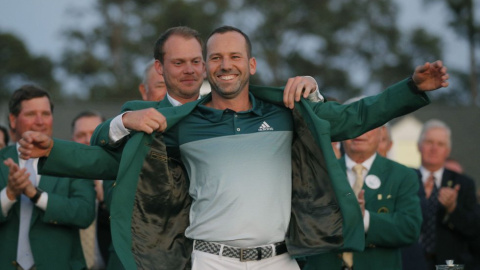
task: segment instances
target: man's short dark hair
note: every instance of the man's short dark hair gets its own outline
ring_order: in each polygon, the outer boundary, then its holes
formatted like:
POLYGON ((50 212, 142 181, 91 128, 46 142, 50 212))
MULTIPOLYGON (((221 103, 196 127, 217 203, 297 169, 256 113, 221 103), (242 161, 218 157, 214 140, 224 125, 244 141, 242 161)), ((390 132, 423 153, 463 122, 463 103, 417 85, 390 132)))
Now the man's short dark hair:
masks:
POLYGON ((28 84, 22 86, 18 89, 14 91, 9 101, 9 113, 15 116, 18 116, 21 110, 21 105, 22 101, 26 100, 30 100, 36 98, 47 97, 49 101, 50 105, 50 109, 53 114, 54 106, 48 92, 37 86, 28 84))
MULTIPOLYGON (((247 54, 248 58, 251 58, 252 56, 252 47, 251 42, 249 38, 244 32, 237 28, 232 26, 222 26, 213 30, 209 35, 207 39, 207 41, 215 34, 223 34, 229 32, 236 32, 241 34, 244 38, 246 42, 247 48, 247 54)), ((204 51, 205 51, 206 54, 206 48, 204 51)))
POLYGON ((160 61, 163 65, 164 61, 164 57, 165 53, 164 50, 164 46, 169 37, 176 35, 183 37, 187 39, 194 38, 198 41, 203 50, 203 42, 201 38, 199 33, 195 30, 191 28, 184 26, 179 26, 170 28, 166 31, 159 37, 155 43, 154 48, 154 58, 160 61))
POLYGON ((0 126, 0 133, 1 131, 4 135, 4 145, 7 146, 9 141, 9 133, 7 128, 1 125, 0 126))
POLYGON ((71 127, 72 131, 73 131, 76 121, 80 119, 80 118, 89 117, 96 117, 100 118, 103 123, 105 120, 105 119, 101 113, 96 111, 91 110, 87 110, 81 112, 74 117, 71 123, 71 127))

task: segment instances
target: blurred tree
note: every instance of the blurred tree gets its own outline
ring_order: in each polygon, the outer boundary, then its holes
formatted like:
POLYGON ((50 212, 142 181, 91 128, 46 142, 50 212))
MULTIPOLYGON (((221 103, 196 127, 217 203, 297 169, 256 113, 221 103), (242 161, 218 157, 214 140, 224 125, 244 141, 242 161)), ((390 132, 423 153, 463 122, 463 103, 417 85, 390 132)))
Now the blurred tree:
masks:
POLYGON ((92 99, 99 99, 119 97, 123 99, 139 98, 136 90, 143 64, 152 58, 152 46, 160 33, 172 26, 185 25, 195 28, 206 37, 211 30, 223 24, 232 25, 241 29, 250 36, 258 63, 258 74, 251 79, 253 83, 284 85, 287 78, 296 75, 311 75, 316 78, 322 91, 341 100, 360 94, 376 94, 389 85, 409 76, 416 65, 441 58, 440 40, 420 29, 404 37, 396 26, 397 7, 392 0, 369 1, 365 0, 330 0, 326 1, 310 0, 299 1, 293 0, 278 1, 273 4, 268 0, 175 0, 153 1, 99 0, 94 8, 100 20, 93 30, 80 30, 80 24, 65 31, 69 45, 63 56, 62 65, 70 75, 75 77, 92 99))
POLYGON ((267 0, 244 0, 243 5, 225 15, 227 20, 245 30, 250 36, 254 45, 254 51, 260 66, 259 76, 262 83, 284 84, 287 78, 294 75, 311 75, 315 77, 322 91, 341 100, 360 94, 371 95, 379 92, 389 85, 409 76, 420 59, 431 61, 441 56, 440 44, 432 37, 424 32, 426 38, 422 39, 415 34, 410 37, 403 37, 396 25, 397 6, 390 0, 367 1, 363 0, 331 0, 327 1, 307 0, 302 1, 290 0, 278 1, 273 4, 267 0))
POLYGON ((33 83, 49 91, 53 97, 55 93, 58 93, 58 85, 52 74, 53 68, 53 63, 48 57, 31 55, 22 41, 14 35, 9 33, 0 33, 0 99, 7 100, 15 89, 26 83, 33 83))
MULTIPOLYGON (((124 99, 139 99, 137 88, 141 78, 144 65, 153 57, 153 45, 161 33, 170 27, 184 25, 195 28, 205 37, 212 29, 218 25, 221 18, 217 15, 222 13, 226 6, 225 1, 218 0, 198 1, 193 0, 189 1, 167 0, 161 1, 145 0, 137 1, 115 0, 98 0, 94 9, 100 20, 94 29, 82 30, 77 26, 66 30, 65 35, 68 41, 68 47, 65 51, 62 58, 62 66, 72 77, 76 78, 83 91, 89 91, 91 99, 119 98, 124 99)), ((80 22, 83 13, 76 11, 80 22)))
POLYGON ((448 22, 450 26, 458 36, 467 40, 469 50, 470 66, 468 73, 462 70, 453 69, 449 69, 451 86, 451 90, 438 96, 446 102, 456 104, 468 104, 480 106, 480 100, 477 99, 478 93, 480 73, 478 71, 479 67, 477 63, 476 49, 480 46, 480 25, 474 21, 474 12, 475 8, 473 0, 423 0, 427 4, 436 4, 441 3, 445 4, 446 9, 450 16, 448 22))
POLYGON ((470 64, 469 87, 471 95, 471 104, 475 105, 478 93, 478 78, 480 74, 477 70, 480 67, 477 67, 476 56, 475 51, 480 43, 480 25, 476 24, 474 14, 474 0, 445 0, 452 16, 449 22, 459 36, 466 39, 468 43, 470 59, 470 64))

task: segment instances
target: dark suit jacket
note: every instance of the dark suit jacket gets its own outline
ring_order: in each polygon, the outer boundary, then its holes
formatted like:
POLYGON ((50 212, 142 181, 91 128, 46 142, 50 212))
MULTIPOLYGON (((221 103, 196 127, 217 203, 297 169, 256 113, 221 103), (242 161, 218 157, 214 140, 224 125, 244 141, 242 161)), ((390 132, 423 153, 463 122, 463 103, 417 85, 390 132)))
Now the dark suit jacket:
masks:
MULTIPOLYGON (((478 211, 475 211, 476 206, 475 185, 473 180, 464 175, 445 169, 442 178, 441 187, 453 187, 459 183, 460 188, 457 199, 457 206, 452 214, 447 214, 445 208, 440 204, 437 212, 436 231, 436 247, 435 256, 436 254, 435 264, 445 264, 446 259, 453 259, 456 264, 464 264, 466 270, 473 269, 474 257, 471 251, 469 251, 469 241, 478 234, 478 211)), ((424 257, 418 254, 423 254, 423 250, 418 243, 406 250, 405 249, 403 258, 405 267, 403 268, 408 270, 421 269, 418 265, 424 265, 424 261, 414 261, 413 257, 415 256, 417 260, 424 260, 424 257)), ((425 213, 425 192, 423 186, 421 173, 417 170, 420 186, 419 193, 422 209, 422 213, 425 213)))
MULTIPOLYGON (((95 218, 95 192, 92 180, 66 179, 48 176, 42 176, 38 187, 48 193, 48 203, 46 212, 34 206, 29 233, 32 252, 37 270, 47 270, 84 269, 86 266, 82 251, 79 235, 79 228, 87 228, 95 218)), ((15 203, 5 217, 0 210, 0 269, 15 269, 11 262, 16 261, 18 239, 20 206, 19 199, 15 203)), ((18 163, 18 156, 15 144, 0 150, 0 161, 10 158, 18 163)), ((9 168, 0 162, 0 190, 7 186, 9 168)))

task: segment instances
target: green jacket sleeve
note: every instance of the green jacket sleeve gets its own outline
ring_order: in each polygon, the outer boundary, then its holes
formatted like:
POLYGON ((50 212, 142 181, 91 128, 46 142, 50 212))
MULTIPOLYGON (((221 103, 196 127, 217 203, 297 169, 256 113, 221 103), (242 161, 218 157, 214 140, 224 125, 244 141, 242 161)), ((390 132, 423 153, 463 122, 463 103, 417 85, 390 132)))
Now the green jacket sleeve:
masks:
POLYGON ((116 179, 120 161, 120 151, 107 151, 107 150, 97 146, 89 146, 69 141, 54 139, 54 145, 48 157, 41 158, 38 165, 39 173, 42 174, 64 177, 82 178, 89 179, 116 179))
MULTIPOLYGON (((45 222, 53 222, 56 224, 70 225, 77 226, 80 228, 86 228, 92 223, 95 217, 95 204, 96 194, 93 186, 93 182, 89 180, 79 179, 62 179, 59 181, 70 181, 68 188, 68 197, 62 194, 58 194, 54 192, 48 193, 48 202, 46 210, 42 219, 45 222)), ((43 181, 48 181, 48 179, 44 179, 43 181)))
POLYGON ((339 104, 335 102, 317 103, 309 103, 316 115, 330 123, 330 132, 332 141, 340 141, 357 137, 372 129, 382 125, 390 120, 414 111, 430 103, 428 96, 424 93, 410 88, 407 83, 406 79, 394 85, 389 87, 384 91, 377 95, 364 98, 356 102, 346 105, 339 104))
MULTIPOLYGON (((356 102, 347 105, 343 105, 335 102, 311 102, 302 99, 302 103, 310 107, 313 114, 317 115, 320 119, 328 121, 330 125, 330 135, 332 141, 340 141, 356 137, 395 118, 412 112, 430 103, 430 100, 426 94, 410 87, 407 78, 387 88, 380 94, 364 98, 356 102)), ((283 105, 283 88, 277 87, 267 87, 250 85, 250 91, 257 97, 279 105, 283 105)))

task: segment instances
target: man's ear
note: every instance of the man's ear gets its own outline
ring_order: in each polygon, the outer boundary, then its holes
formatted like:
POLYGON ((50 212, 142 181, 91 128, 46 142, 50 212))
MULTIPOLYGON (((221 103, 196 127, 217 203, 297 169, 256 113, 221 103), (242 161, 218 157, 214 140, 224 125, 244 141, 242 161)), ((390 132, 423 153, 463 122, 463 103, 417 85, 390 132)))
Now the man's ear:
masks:
POLYGON ((14 131, 16 127, 16 116, 10 113, 8 117, 9 121, 10 127, 11 130, 14 131))
POLYGON ((143 100, 147 100, 146 88, 144 84, 142 83, 141 83, 138 88, 139 91, 141 95, 143 100))
POLYGON ((156 70, 158 74, 163 75, 163 66, 159 60, 155 60, 154 67, 155 65, 155 70, 156 70))
POLYGON ((256 65, 257 65, 255 57, 251 57, 249 60, 250 71, 250 75, 254 75, 256 72, 256 65))

